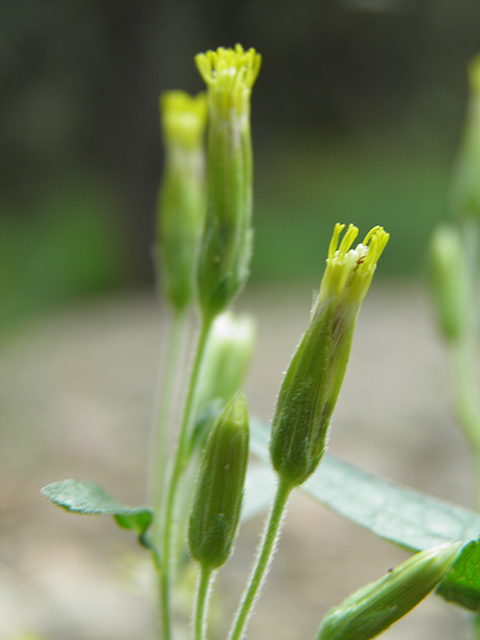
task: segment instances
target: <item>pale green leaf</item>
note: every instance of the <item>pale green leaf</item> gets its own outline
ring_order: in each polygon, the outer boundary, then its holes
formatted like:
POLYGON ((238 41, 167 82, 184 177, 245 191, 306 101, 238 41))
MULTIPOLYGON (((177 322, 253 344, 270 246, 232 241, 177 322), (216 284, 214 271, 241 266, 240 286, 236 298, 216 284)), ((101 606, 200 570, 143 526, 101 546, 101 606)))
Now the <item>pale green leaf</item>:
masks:
POLYGON ((112 515, 121 528, 133 529, 142 537, 152 522, 153 516, 152 510, 147 507, 131 508, 118 503, 99 486, 89 482, 72 479, 51 483, 41 490, 42 494, 48 499, 57 505, 71 512, 88 515, 112 515))

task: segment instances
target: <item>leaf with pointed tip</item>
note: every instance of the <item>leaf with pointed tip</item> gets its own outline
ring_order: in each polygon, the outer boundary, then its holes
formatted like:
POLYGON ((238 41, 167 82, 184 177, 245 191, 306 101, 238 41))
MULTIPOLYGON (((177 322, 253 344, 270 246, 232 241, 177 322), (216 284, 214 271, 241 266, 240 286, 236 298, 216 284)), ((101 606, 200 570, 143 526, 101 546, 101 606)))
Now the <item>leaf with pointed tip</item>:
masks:
POLYGON ((152 521, 154 512, 148 507, 142 507, 132 508, 119 504, 100 487, 93 483, 72 479, 51 483, 41 490, 42 494, 48 499, 57 505, 71 512, 88 515, 112 515, 120 527, 135 530, 142 538, 152 521))
MULTIPOLYGON (((447 599, 473 611, 480 612, 480 515, 468 510, 391 483, 359 469, 326 453, 317 470, 302 487, 303 491, 340 514, 367 529, 380 537, 412 551, 422 551, 442 543, 452 541, 464 541, 466 545, 456 561, 452 570, 438 588, 438 593, 447 599)), ((264 462, 269 464, 269 453, 268 446, 269 426, 253 418, 250 422, 250 443, 252 452, 264 462)))

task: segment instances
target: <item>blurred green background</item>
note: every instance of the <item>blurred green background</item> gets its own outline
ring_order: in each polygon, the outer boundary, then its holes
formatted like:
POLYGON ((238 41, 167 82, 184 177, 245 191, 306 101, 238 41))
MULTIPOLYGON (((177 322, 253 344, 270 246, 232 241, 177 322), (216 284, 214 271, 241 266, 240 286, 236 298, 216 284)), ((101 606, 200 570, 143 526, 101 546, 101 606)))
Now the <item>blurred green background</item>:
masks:
POLYGON ((112 290, 151 284, 150 246, 153 232, 156 195, 163 164, 158 121, 158 94, 166 88, 181 88, 194 93, 204 88, 192 60, 197 52, 238 42, 262 52, 264 63, 253 94, 253 124, 256 165, 255 252, 252 273, 254 279, 287 279, 318 283, 331 230, 335 221, 354 222, 363 232, 380 223, 393 235, 381 263, 381 273, 413 278, 422 271, 425 244, 435 222, 448 216, 448 188, 452 162, 461 132, 467 94, 466 63, 480 48, 480 3, 476 0, 248 0, 230 3, 213 0, 4 0, 0 5, 0 71, 3 98, 0 102, 0 333, 23 325, 26 320, 66 302, 112 290))

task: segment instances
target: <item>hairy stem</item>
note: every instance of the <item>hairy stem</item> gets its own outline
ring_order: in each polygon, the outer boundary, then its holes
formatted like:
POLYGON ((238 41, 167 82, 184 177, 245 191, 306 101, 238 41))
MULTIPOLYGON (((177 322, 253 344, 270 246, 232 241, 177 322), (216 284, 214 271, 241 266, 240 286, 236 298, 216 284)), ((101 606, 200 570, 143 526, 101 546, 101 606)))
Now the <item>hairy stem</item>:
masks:
POLYGON ((196 354, 189 385, 175 459, 171 473, 167 496, 163 529, 162 562, 163 570, 161 576, 161 596, 163 631, 163 640, 171 640, 171 588, 173 569, 175 565, 175 551, 173 546, 175 522, 175 510, 178 486, 188 460, 186 455, 191 424, 194 418, 197 391, 200 373, 211 324, 211 320, 207 321, 203 320, 202 326, 196 350, 196 354))
POLYGON ((207 626, 208 604, 210 589, 214 576, 211 568, 202 566, 200 569, 199 580, 197 586, 193 625, 194 629, 194 640, 206 640, 207 634, 207 626))
POLYGON ((154 434, 154 443, 152 501, 155 516, 153 526, 153 543, 161 549, 162 500, 164 489, 167 461, 168 442, 172 427, 173 407, 173 402, 175 395, 179 363, 188 314, 184 311, 174 310, 169 341, 169 346, 166 361, 165 374, 161 382, 162 387, 158 392, 159 397, 157 425, 154 434))
POLYGON ((280 480, 271 510, 255 565, 248 584, 241 601, 229 638, 229 640, 240 640, 244 633, 245 629, 259 590, 267 574, 270 562, 272 558, 286 506, 290 494, 292 490, 291 485, 285 483, 280 480))

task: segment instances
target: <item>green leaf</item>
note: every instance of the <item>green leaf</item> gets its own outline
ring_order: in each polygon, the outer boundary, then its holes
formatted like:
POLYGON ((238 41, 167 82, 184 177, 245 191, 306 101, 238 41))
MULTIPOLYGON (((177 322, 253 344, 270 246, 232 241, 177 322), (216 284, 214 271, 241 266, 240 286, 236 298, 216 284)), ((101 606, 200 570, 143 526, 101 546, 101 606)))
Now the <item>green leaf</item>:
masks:
MULTIPOLYGON (((412 551, 425 550, 442 543, 452 541, 476 542, 480 535, 480 515, 468 510, 430 497, 381 479, 333 456, 325 454, 319 467, 310 479, 302 486, 302 490, 345 517, 362 526, 380 537, 412 551)), ((465 546, 453 568, 437 590, 443 597, 471 610, 480 612, 480 565, 480 542, 465 546)), ((250 443, 252 452, 265 462, 269 463, 268 439, 270 430, 265 423, 252 419, 250 425, 250 443)))
POLYGON ((153 520, 153 511, 147 507, 130 508, 119 504, 100 487, 92 483, 73 479, 66 480, 52 483, 43 488, 41 492, 45 497, 57 505, 71 512, 88 515, 112 515, 120 527, 135 530, 142 538, 153 520))
POLYGON ((477 613, 480 613, 480 603, 479 599, 480 585, 480 541, 471 541, 464 549, 450 572, 437 589, 437 593, 447 600, 458 604, 477 613))

